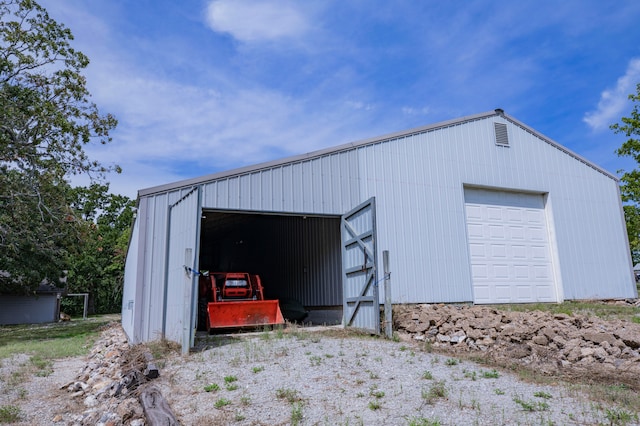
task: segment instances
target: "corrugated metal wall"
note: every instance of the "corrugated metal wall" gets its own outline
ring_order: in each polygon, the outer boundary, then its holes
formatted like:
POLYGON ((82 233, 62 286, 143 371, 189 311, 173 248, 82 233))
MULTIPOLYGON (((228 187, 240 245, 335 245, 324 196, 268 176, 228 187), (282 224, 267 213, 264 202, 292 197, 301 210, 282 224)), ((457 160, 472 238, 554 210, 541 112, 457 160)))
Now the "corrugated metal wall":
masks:
POLYGON ((378 228, 379 250, 390 250, 393 276, 393 302, 441 302, 472 301, 472 291, 464 214, 464 185, 548 193, 549 206, 546 211, 553 224, 562 283, 566 299, 633 297, 633 281, 626 243, 626 231, 615 181, 515 124, 498 117, 478 120, 422 134, 359 148, 362 194, 376 195, 378 203, 378 228), (511 147, 502 147, 495 144, 493 124, 496 120, 507 124, 511 147))
MULTIPOLYGON (((139 221, 135 221, 131 233, 125 266, 124 277, 125 282, 136 282, 136 278, 138 270, 140 225, 139 221)), ((122 298, 122 306, 121 317, 122 327, 128 336, 134 336, 134 314, 136 306, 135 302, 136 296, 136 286, 124 286, 122 298)))
POLYGON ((22 296, 0 295, 0 324, 31 324, 56 322, 59 320, 58 301, 58 294, 43 294, 36 296, 22 296))
POLYGON ((237 176, 232 176, 204 184, 203 201, 203 208, 212 208, 280 212, 324 214, 339 215, 361 202, 357 151, 351 150, 304 161, 288 164, 237 176))
MULTIPOLYGON (((547 193, 547 217, 555 242, 555 259, 566 299, 633 297, 635 290, 626 240, 626 231, 615 180, 539 136, 525 126, 500 115, 486 115, 391 138, 348 146, 313 157, 301 158, 201 181, 203 208, 279 213, 340 215, 372 196, 376 196, 379 258, 382 250, 390 250, 393 303, 444 302, 473 301, 464 211, 464 185, 547 193), (495 145, 494 122, 507 124, 509 147, 495 145)), ((141 300, 143 307, 140 316, 145 325, 140 335, 150 339, 158 326, 156 312, 162 307, 163 295, 158 289, 164 279, 168 206, 177 200, 195 183, 190 181, 188 187, 158 191, 141 197, 138 221, 143 221, 140 243, 143 247, 136 301, 141 300)), ((334 300, 334 286, 324 287, 338 265, 324 259, 313 268, 329 268, 326 276, 314 276, 312 282, 324 282, 312 290, 286 289, 308 304, 334 300)), ((300 250, 294 237, 299 232, 307 232, 314 238, 323 238, 322 229, 296 229, 300 222, 278 224, 290 232, 282 235, 282 250, 300 250)), ((292 275, 298 276, 302 265, 290 265, 292 275)), ((318 259, 312 252, 309 259, 318 259)))

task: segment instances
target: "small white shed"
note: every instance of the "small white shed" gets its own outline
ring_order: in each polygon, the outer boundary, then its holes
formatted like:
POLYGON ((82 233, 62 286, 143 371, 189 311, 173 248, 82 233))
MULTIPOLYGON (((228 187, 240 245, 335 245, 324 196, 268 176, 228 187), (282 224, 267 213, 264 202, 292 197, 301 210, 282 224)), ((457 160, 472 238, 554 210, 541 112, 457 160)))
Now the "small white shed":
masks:
POLYGON ((298 299, 308 310, 338 310, 344 324, 377 331, 379 326, 379 302, 384 299, 377 286, 382 276, 379 260, 384 249, 391 253, 392 303, 472 302, 476 304, 550 302, 578 299, 604 299, 637 297, 617 177, 501 111, 497 110, 343 145, 329 149, 138 191, 138 211, 126 264, 122 322, 125 330, 134 343, 164 336, 189 347, 196 325, 198 270, 244 270, 262 275, 268 297, 298 299))

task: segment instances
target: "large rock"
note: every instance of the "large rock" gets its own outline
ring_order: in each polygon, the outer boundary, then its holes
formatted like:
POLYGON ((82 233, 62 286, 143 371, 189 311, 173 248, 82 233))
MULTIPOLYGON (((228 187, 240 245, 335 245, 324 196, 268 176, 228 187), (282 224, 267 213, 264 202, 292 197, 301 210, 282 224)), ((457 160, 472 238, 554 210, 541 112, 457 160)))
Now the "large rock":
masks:
POLYGON ((640 331, 636 328, 632 330, 629 326, 628 328, 622 328, 615 331, 614 334, 617 338, 623 341, 625 345, 633 349, 637 349, 640 348, 640 331))

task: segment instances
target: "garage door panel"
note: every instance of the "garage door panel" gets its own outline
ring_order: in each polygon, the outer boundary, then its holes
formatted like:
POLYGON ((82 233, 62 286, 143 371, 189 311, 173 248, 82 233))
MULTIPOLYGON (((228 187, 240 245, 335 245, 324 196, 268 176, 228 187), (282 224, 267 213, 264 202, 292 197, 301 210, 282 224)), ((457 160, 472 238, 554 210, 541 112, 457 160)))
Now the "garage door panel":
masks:
POLYGON ((487 279, 488 279, 488 266, 485 264, 472 264, 472 272, 474 277, 477 277, 478 280, 487 279))
POLYGON ((484 235, 484 229, 483 225, 479 224, 473 224, 473 223, 469 225, 468 230, 469 236, 475 238, 482 238, 484 235))
POLYGON ((530 248, 531 257, 533 260, 540 261, 549 261, 548 255, 549 257, 548 246, 532 245, 530 248))
POLYGON ((490 246, 489 255, 491 258, 498 259, 506 259, 507 255, 507 248, 506 244, 491 244, 490 246))
POLYGON ((486 257, 485 244, 479 243, 471 243, 469 247, 470 247, 470 255, 472 260, 475 259, 485 259, 486 257))
POLYGON ((497 280, 505 279, 509 279, 510 275, 509 270, 509 265, 503 264, 494 264, 492 270, 493 271, 492 278, 496 279, 497 280))
POLYGON ((511 244, 511 254, 512 258, 520 260, 522 259, 526 259, 527 257, 528 250, 526 245, 516 244, 511 244))
POLYGON ((489 225, 488 230, 489 230, 488 234, 490 239, 501 239, 499 240, 505 239, 506 236, 505 227, 504 225, 489 225))
POLYGON ((511 208, 507 208, 506 210, 507 214, 507 221, 514 224, 526 222, 525 221, 524 215, 522 211, 523 210, 511 208))
POLYGON ((486 216, 488 221, 493 221, 502 223, 504 221, 503 214, 503 210, 497 207, 487 207, 486 212, 486 216))
POLYGON ((539 301, 555 301, 556 295, 550 244, 544 209, 544 201, 542 195, 509 193, 497 191, 465 189, 465 206, 470 254, 472 261, 471 269, 475 303, 527 303, 539 301))
POLYGON ((517 280, 528 280, 530 277, 530 267, 527 265, 514 265, 514 278, 517 280))
POLYGON ((509 239, 519 241, 517 240, 524 241, 525 239, 526 231, 524 226, 516 226, 512 225, 508 227, 508 234, 507 234, 509 239))

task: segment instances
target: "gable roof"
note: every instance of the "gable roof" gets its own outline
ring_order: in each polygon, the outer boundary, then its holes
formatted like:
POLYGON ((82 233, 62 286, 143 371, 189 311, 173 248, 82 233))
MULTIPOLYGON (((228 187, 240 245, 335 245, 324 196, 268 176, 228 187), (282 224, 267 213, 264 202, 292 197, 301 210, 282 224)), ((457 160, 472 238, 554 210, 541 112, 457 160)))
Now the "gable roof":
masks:
POLYGON ((620 180, 614 175, 537 131, 505 113, 501 108, 495 110, 436 123, 432 124, 348 143, 307 153, 292 156, 248 166, 188 179, 144 189, 138 190, 138 198, 177 189, 201 184, 207 182, 232 176, 246 174, 287 164, 308 160, 335 153, 351 150, 358 147, 433 131, 438 129, 460 125, 468 122, 480 120, 492 117, 501 117, 556 148, 617 182, 620 180))

